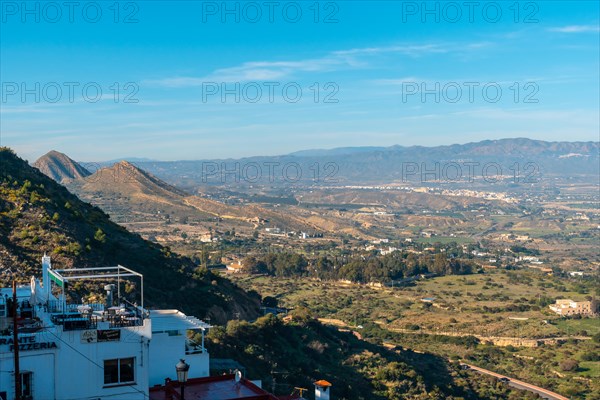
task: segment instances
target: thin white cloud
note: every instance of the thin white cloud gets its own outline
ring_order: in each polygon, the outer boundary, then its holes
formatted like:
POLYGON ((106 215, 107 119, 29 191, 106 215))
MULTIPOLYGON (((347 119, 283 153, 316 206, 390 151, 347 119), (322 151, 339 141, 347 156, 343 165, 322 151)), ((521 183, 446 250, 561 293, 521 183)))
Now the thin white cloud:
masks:
POLYGON ((566 33, 595 33, 600 32, 600 25, 572 25, 568 26, 550 28, 549 31, 553 32, 566 33))
POLYGON ((53 111, 49 109, 35 107, 31 106, 5 106, 0 108, 0 115, 5 114, 19 114, 42 113, 49 113, 53 111))
POLYGON ((414 57, 418 57, 428 55, 452 53, 456 53, 481 49, 489 46, 493 43, 487 42, 475 42, 471 43, 435 43, 415 45, 401 45, 378 47, 362 48, 358 48, 333 52, 332 54, 340 56, 355 56, 383 54, 397 54, 414 57))
POLYGON ((370 81, 375 84, 380 85, 393 85, 391 86, 401 85, 409 83, 433 83, 440 82, 430 79, 417 77, 413 76, 398 78, 386 79, 377 79, 370 81))
POLYGON ((375 55, 396 54, 412 57, 459 52, 466 52, 475 51, 490 46, 489 42, 476 42, 474 43, 440 43, 417 45, 399 45, 383 47, 356 48, 331 52, 322 57, 295 61, 267 61, 249 62, 233 67, 218 69, 203 77, 180 76, 156 80, 146 80, 146 84, 171 88, 201 86, 209 82, 235 82, 274 81, 289 78, 299 73, 306 72, 326 72, 337 71, 341 69, 365 68, 375 55))
POLYGON ((236 81, 264 81, 281 79, 297 72, 321 72, 333 70, 345 65, 349 65, 347 61, 329 55, 322 58, 296 61, 260 62, 248 62, 236 67, 219 69, 210 74, 207 78, 219 81, 231 82, 236 81))
POLYGON ((332 71, 345 66, 347 67, 352 66, 350 62, 340 57, 332 56, 331 54, 322 58, 301 60, 297 61, 279 61, 273 62, 267 61, 251 62, 247 62, 235 67, 218 69, 203 77, 175 77, 158 80, 146 81, 148 83, 160 86, 175 88, 178 87, 193 87, 202 85, 211 82, 241 82, 264 81, 276 81, 290 76, 299 72, 319 72, 332 71))
POLYGON ((449 114, 460 116, 469 116, 473 118, 495 119, 502 120, 539 121, 569 122, 576 125, 579 124, 591 123, 597 125, 597 123, 598 113, 592 110, 580 109, 560 109, 562 110, 548 109, 516 108, 511 109, 507 108, 491 108, 475 108, 470 110, 453 112, 449 114))
POLYGON ((436 53, 446 53, 451 50, 447 46, 440 44, 428 44, 424 45, 406 45, 382 47, 358 48, 333 52, 332 54, 339 56, 351 56, 370 55, 386 53, 396 53, 411 56, 417 56, 436 53))

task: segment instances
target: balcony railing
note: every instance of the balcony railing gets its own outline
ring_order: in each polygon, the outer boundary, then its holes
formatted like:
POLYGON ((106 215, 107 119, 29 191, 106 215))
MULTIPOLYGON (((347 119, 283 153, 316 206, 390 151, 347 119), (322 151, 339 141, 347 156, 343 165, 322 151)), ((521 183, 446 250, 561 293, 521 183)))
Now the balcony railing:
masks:
POLYGON ((98 321, 89 316, 83 316, 78 313, 66 313, 64 314, 60 314, 52 315, 51 319, 54 324, 63 326, 63 330, 66 331, 79 330, 96 329, 98 321))
POLYGON ((51 315, 51 319, 54 324, 63 326, 63 330, 78 330, 97 329, 99 322, 108 322, 109 328, 116 328, 136 326, 141 326, 146 315, 140 307, 123 305, 106 308, 103 304, 98 303, 81 305, 73 304, 65 304, 58 301, 51 301, 46 306, 48 311, 51 315))

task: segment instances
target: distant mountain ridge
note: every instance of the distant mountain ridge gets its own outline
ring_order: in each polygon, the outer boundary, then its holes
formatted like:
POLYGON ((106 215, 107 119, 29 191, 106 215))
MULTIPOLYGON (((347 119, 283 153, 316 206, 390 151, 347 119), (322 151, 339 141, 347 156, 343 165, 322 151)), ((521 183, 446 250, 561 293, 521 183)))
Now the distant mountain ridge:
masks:
POLYGON ((140 194, 155 196, 161 196, 167 198, 175 198, 187 196, 188 194, 181 190, 164 182, 153 175, 141 169, 127 161, 120 161, 109 167, 102 168, 77 184, 87 189, 96 190, 101 190, 106 193, 110 192, 114 193, 119 192, 129 195, 134 191, 140 194))
POLYGON ((125 216, 127 220, 133 215, 145 214, 156 220, 160 220, 169 216, 177 216, 181 218, 207 218, 211 216, 186 203, 185 199, 189 196, 186 192, 166 183, 153 175, 141 169, 127 161, 120 161, 109 167, 102 168, 86 178, 69 181, 65 186, 73 193, 83 200, 100 207, 114 217, 125 216))
POLYGON ((64 183, 74 179, 84 178, 91 175, 91 172, 64 154, 54 150, 53 150, 38 158, 33 164, 33 166, 52 179, 60 183, 64 183))
MULTIPOLYGON (((278 156, 259 156, 236 159, 223 159, 176 161, 139 161, 134 164, 122 161, 100 170, 87 179, 90 185, 85 186, 80 178, 85 176, 85 172, 78 174, 57 174, 52 171, 76 170, 79 165, 66 156, 52 151, 33 164, 53 179, 79 188, 88 189, 100 188, 104 192, 119 192, 119 186, 111 176, 125 177, 131 173, 131 181, 126 193, 137 185, 139 193, 184 196, 180 188, 194 192, 199 186, 256 183, 281 185, 292 184, 384 184, 392 182, 405 181, 407 166, 429 169, 451 163, 475 163, 481 168, 488 164, 498 165, 504 175, 511 175, 516 169, 525 174, 532 172, 538 177, 552 175, 570 179, 576 175, 595 179, 600 173, 600 142, 553 142, 523 138, 511 138, 431 147, 394 145, 389 147, 376 146, 305 150, 278 156), (261 169, 257 180, 247 179, 243 172, 251 169, 254 174, 257 164, 261 169), (284 177, 284 168, 289 167, 285 172, 299 173, 299 180, 284 177), (237 167, 237 173, 222 173, 221 169, 235 172, 237 167), (271 172, 269 165, 276 165, 271 172)), ((420 179, 418 171, 409 178, 420 179)), ((466 165, 461 172, 463 176, 469 171, 466 165)))
POLYGON ((266 220, 300 230, 318 229, 300 218, 250 204, 234 206, 203 197, 191 195, 182 190, 170 185, 151 174, 126 161, 121 161, 112 166, 101 169, 87 178, 70 181, 66 184, 67 188, 82 199, 96 205, 110 213, 119 214, 136 214, 144 211, 148 215, 168 215, 186 218, 193 220, 219 217, 256 225, 266 220))
POLYGON ((523 138, 506 138, 508 139, 488 140, 459 144, 432 146, 409 146, 395 145, 387 147, 375 147, 371 146, 357 147, 344 147, 328 149, 313 149, 294 152, 287 155, 306 157, 330 155, 344 155, 373 152, 395 152, 442 153, 460 155, 503 155, 512 154, 516 151, 523 154, 548 154, 565 153, 563 154, 582 152, 587 154, 600 151, 599 142, 590 141, 586 142, 553 142, 523 138))
POLYGON ((405 180, 407 165, 419 169, 411 178, 420 179, 420 169, 441 168, 451 163, 460 163, 464 177, 469 168, 463 163, 475 163, 480 170, 476 172, 481 179, 483 167, 490 164, 499 166, 498 174, 511 176, 517 168, 520 173, 530 174, 535 173, 536 177, 557 176, 569 179, 574 176, 586 176, 589 181, 600 174, 600 142, 552 142, 522 138, 515 139, 487 140, 478 142, 430 147, 421 146, 359 147, 349 147, 326 150, 306 150, 278 156, 259 156, 236 159, 148 162, 137 163, 138 166, 173 185, 192 189, 205 184, 213 185, 254 183, 271 184, 341 184, 345 185, 364 184, 384 184, 405 180), (251 166, 252 172, 257 165, 262 168, 259 180, 252 182, 243 175, 246 166, 251 166), (298 180, 282 176, 285 166, 291 166, 286 172, 293 172, 292 176, 301 175, 298 180), (222 172, 235 170, 239 171, 235 178, 222 172), (274 166, 275 176, 270 175, 269 164, 274 166))

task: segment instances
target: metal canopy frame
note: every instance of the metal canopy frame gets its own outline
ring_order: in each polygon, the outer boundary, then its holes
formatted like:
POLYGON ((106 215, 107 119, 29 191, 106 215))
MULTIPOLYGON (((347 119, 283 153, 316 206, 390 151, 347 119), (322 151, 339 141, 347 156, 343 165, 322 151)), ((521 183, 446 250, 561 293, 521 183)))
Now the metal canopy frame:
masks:
POLYGON ((96 279, 117 278, 118 297, 120 298, 120 289, 121 277, 139 277, 141 282, 141 288, 140 292, 141 302, 141 308, 144 309, 144 284, 143 275, 135 271, 118 264, 117 266, 105 267, 80 268, 60 269, 56 269, 48 268, 48 274, 51 281, 53 281, 61 287, 63 298, 65 298, 65 284, 73 280, 96 279))

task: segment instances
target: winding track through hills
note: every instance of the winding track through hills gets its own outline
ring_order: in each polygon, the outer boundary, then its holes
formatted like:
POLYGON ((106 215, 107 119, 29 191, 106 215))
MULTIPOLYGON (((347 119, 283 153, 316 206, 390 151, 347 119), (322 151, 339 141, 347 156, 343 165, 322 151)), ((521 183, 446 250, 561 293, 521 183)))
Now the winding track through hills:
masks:
MULTIPOLYGON (((475 371, 500 379, 508 379, 508 383, 509 385, 518 389, 525 390, 535 393, 541 396, 542 398, 550 400, 570 400, 570 399, 559 394, 543 388, 517 379, 466 363, 460 361, 460 365, 466 366, 475 371)), ((329 319, 321 318, 318 320, 322 323, 332 325, 342 329, 349 328, 349 325, 343 321, 338 319, 329 319)), ((388 329, 404 333, 417 333, 421 334, 424 332, 405 331, 405 330, 385 328, 388 329)), ((588 337, 582 337, 579 339, 591 339, 588 337)), ((567 339, 565 338, 552 338, 553 340, 560 339, 567 339)), ((481 339, 486 339, 483 337, 477 337, 481 339)), ((539 339, 542 340, 551 340, 549 339, 539 339)))
POLYGON ((542 398, 550 400, 571 400, 566 397, 559 394, 551 391, 529 383, 519 380, 488 370, 469 364, 463 363, 461 361, 461 365, 466 365, 471 369, 480 373, 495 377, 499 379, 509 379, 508 383, 509 385, 518 389, 526 390, 540 395, 542 398))

